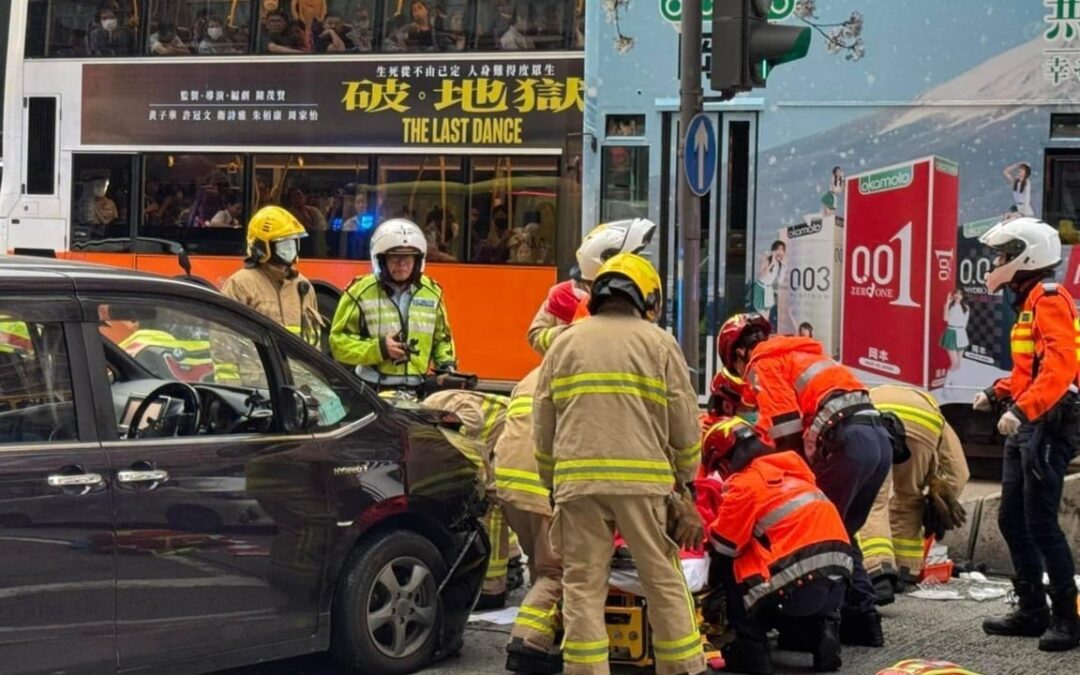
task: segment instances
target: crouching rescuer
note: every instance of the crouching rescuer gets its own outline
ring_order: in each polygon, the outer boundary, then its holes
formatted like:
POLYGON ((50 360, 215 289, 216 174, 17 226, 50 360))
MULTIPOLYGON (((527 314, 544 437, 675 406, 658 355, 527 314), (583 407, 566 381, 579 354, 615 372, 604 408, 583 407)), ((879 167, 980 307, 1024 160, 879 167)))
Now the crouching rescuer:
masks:
POLYGON ((1078 360, 1080 353, 1080 324, 1074 299, 1064 287, 1049 280, 1061 259, 1061 241, 1055 229, 1034 218, 1020 218, 996 224, 979 239, 997 253, 986 283, 992 293, 1007 287, 1014 293, 1018 319, 1011 332, 1012 372, 975 397, 974 409, 990 412, 999 402, 1007 407, 998 420, 998 431, 1006 437, 1003 458, 1002 496, 999 514, 999 530, 1007 543, 1015 572, 1014 585, 1019 607, 1009 615, 985 620, 982 627, 987 634, 1038 637, 1040 651, 1061 651, 1076 648, 1080 640, 1074 558, 1057 518, 1066 470, 1080 443, 1080 408, 1078 360), (1048 611, 1042 577, 1048 574, 1051 607, 1048 611))
POLYGON ((563 561, 564 672, 570 675, 608 674, 609 641, 604 619, 615 530, 619 531, 633 555, 647 598, 657 672, 663 675, 704 673, 705 661, 692 597, 684 579, 676 543, 668 532, 669 521, 676 522, 675 537, 683 543, 700 545, 703 535, 690 487, 700 465, 700 431, 697 415, 697 400, 686 363, 674 338, 653 323, 661 310, 661 280, 652 265, 640 256, 623 252, 605 261, 594 281, 589 303, 590 319, 570 325, 548 350, 541 366, 534 401, 534 442, 541 482, 553 490, 555 509, 550 534, 555 551, 563 561))
POLYGON ((814 671, 836 671, 841 665, 839 635, 840 609, 854 564, 848 534, 836 508, 816 486, 813 473, 796 451, 775 452, 761 441, 752 425, 737 417, 718 418, 706 431, 702 442, 707 472, 717 471, 725 481, 715 520, 706 529, 711 546, 710 593, 724 595, 723 603, 706 600, 705 607, 726 606, 727 622, 735 630, 735 641, 722 648, 726 670, 756 674, 773 672, 767 630, 780 628, 780 648, 812 652, 814 671))

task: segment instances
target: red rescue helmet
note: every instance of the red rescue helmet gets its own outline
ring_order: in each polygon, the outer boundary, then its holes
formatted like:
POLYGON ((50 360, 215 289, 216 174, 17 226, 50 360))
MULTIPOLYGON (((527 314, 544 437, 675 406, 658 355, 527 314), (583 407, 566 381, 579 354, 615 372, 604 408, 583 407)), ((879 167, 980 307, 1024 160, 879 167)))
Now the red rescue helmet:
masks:
POLYGON ((721 326, 717 340, 717 354, 723 364, 729 368, 733 365, 735 357, 734 351, 739 340, 749 330, 758 329, 764 333, 764 337, 768 337, 771 331, 771 326, 768 320, 760 314, 754 313, 743 313, 732 316, 721 326))
POLYGON ((709 412, 713 415, 727 417, 735 415, 738 409, 742 404, 745 381, 733 373, 726 366, 722 365, 712 380, 710 387, 710 397, 708 405, 709 412))
POLYGON ((757 433, 749 422, 737 416, 714 418, 708 420, 713 423, 705 429, 702 442, 702 464, 710 471, 717 470, 723 475, 730 473, 730 462, 732 453, 739 444, 744 442, 758 440, 757 433))

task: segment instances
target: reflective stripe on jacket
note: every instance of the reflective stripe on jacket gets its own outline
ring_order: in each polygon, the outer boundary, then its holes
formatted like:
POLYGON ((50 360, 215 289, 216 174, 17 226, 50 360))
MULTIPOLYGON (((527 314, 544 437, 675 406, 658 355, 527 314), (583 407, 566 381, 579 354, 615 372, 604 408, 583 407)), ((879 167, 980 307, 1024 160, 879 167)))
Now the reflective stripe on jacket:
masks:
MULTIPOLYGON (((757 427, 773 444, 782 439, 796 447, 799 436, 816 429, 811 425, 823 403, 835 392, 865 392, 866 388, 847 368, 827 357, 820 342, 810 338, 794 337, 773 337, 759 344, 753 349, 746 371, 748 404, 758 409, 757 427)), ((812 454, 814 448, 807 447, 806 451, 812 454)))
POLYGON ((697 419, 697 397, 690 380, 689 369, 673 336, 636 316, 606 314, 573 324, 547 353, 540 370, 533 410, 534 438, 539 474, 545 486, 554 488, 556 502, 592 494, 630 494, 663 495, 670 493, 677 478, 681 485, 692 481, 700 465, 700 432, 697 419))
POLYGON ((715 519, 709 526, 709 539, 716 552, 735 558, 734 571, 747 609, 753 609, 765 599, 784 593, 810 576, 846 579, 850 577, 853 563, 849 539, 837 509, 816 486, 813 474, 805 462, 797 453, 789 451, 758 456, 744 469, 733 474, 724 484, 722 496, 715 519))
POLYGON ((288 278, 282 269, 269 265, 259 265, 252 268, 243 268, 228 278, 221 289, 222 294, 243 304, 299 336, 310 344, 315 345, 319 343, 322 321, 318 308, 316 295, 312 288, 303 299, 304 318, 301 314, 300 286, 301 282, 310 284, 304 276, 298 273, 294 278, 288 278), (303 329, 307 329, 307 335, 303 334, 303 329))
POLYGON ((994 382, 993 391, 997 398, 1012 397, 1013 411, 1021 420, 1035 421, 1051 409, 1078 380, 1078 366, 1080 362, 1080 322, 1074 300, 1066 288, 1058 284, 1049 282, 1035 285, 1025 297, 1020 314, 1011 332, 1011 344, 1013 367, 1011 374, 994 382))
POLYGON ((344 364, 372 368, 380 377, 403 378, 410 375, 417 383, 428 372, 432 362, 436 368, 453 367, 456 363, 455 351, 447 316, 441 287, 427 276, 422 276, 413 293, 408 312, 406 338, 410 341, 415 340, 416 353, 400 363, 392 362, 384 352, 383 337, 402 332, 402 313, 373 273, 356 279, 341 297, 332 323, 329 339, 334 358, 344 364))
POLYGON ((541 480, 534 451, 532 436, 533 397, 539 377, 539 367, 530 372, 517 384, 511 395, 504 428, 494 446, 494 469, 497 494, 500 500, 521 510, 548 516, 552 515, 549 500, 550 492, 541 480))
MULTIPOLYGON (((527 331, 527 340, 532 348, 541 355, 546 353, 556 337, 564 331, 570 324, 562 321, 547 310, 547 300, 541 304, 527 331)), ((572 280, 560 282, 557 286, 568 285, 582 288, 578 283, 572 280)))

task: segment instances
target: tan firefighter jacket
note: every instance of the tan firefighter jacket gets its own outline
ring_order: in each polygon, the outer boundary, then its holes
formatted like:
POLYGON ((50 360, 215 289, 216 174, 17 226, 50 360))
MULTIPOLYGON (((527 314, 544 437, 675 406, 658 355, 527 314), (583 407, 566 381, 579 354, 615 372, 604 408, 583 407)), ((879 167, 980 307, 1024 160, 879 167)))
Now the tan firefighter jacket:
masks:
POLYGON ((507 410, 510 401, 508 397, 473 391, 457 390, 447 390, 432 394, 424 399, 423 403, 425 407, 454 413, 462 422, 461 434, 477 441, 482 445, 482 459, 488 470, 488 475, 493 477, 492 464, 492 453, 495 443, 502 433, 506 422, 507 410))
MULTIPOLYGON (((527 331, 527 339, 531 347, 541 355, 545 354, 557 336, 563 332, 570 324, 562 321, 548 311, 548 306, 546 298, 538 310, 527 331)), ((570 280, 559 284, 570 284, 579 289, 584 289, 583 284, 570 280)))
POLYGON ((932 456, 930 475, 937 474, 951 489, 954 497, 958 499, 969 478, 969 471, 961 443, 956 433, 942 415, 936 401, 930 394, 915 388, 895 385, 883 385, 870 390, 870 396, 875 407, 882 412, 891 412, 899 416, 904 425, 908 448, 914 454, 926 453, 932 456))
POLYGON ((299 273, 293 278, 287 278, 284 271, 272 265, 261 264, 252 268, 245 267, 228 278, 220 290, 223 294, 249 307, 301 337, 310 344, 317 345, 323 323, 318 308, 315 292, 306 278, 299 273), (308 283, 310 289, 303 300, 304 319, 301 314, 300 282, 308 283))
POLYGON ((691 384, 688 367, 673 336, 635 315, 605 313, 571 325, 548 351, 541 366, 534 401, 533 417, 535 450, 541 481, 553 489, 556 503, 582 496, 630 494, 663 496, 671 492, 677 479, 681 485, 692 482, 700 463, 700 433, 696 395, 691 384))
POLYGON ((549 491, 541 481, 534 452, 532 426, 533 398, 539 376, 539 367, 526 375, 514 389, 511 395, 505 426, 494 447, 494 469, 497 493, 501 502, 511 505, 520 510, 550 516, 549 491))

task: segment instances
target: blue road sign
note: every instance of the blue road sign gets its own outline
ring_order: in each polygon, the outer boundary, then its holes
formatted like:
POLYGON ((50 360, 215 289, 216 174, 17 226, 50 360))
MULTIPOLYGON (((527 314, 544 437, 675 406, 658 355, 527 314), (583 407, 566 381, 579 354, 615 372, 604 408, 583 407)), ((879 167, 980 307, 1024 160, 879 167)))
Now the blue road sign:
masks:
POLYGON ((688 126, 685 139, 684 166, 684 174, 691 190, 696 196, 703 196, 709 192, 717 166, 717 143, 716 134, 709 116, 700 112, 693 118, 688 126))

